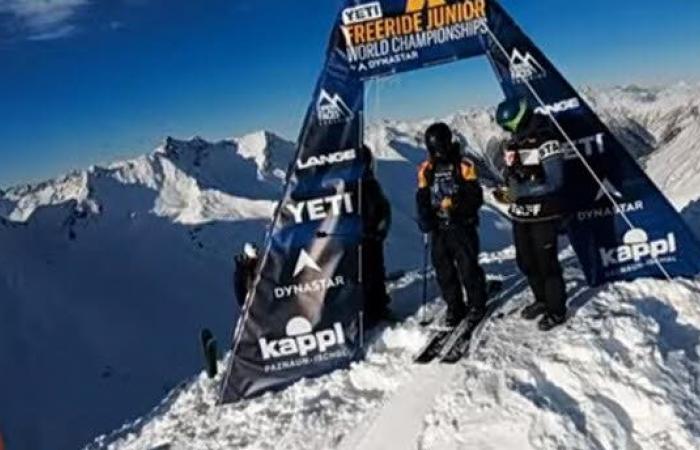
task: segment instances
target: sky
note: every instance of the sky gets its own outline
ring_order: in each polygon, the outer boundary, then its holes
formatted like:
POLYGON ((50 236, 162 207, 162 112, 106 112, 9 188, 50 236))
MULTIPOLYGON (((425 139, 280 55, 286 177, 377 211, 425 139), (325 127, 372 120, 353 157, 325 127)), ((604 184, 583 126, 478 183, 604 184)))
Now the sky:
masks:
MULTIPOLYGON (((199 135, 211 141, 265 129, 295 140, 323 61, 328 33, 343 0, 0 0, 0 188, 55 177, 67 171, 148 153, 168 135, 183 138, 199 135)), ((700 80, 700 3, 696 0, 502 0, 502 4, 574 85, 607 86, 625 84, 657 85, 683 80, 700 80)), ((471 60, 407 74, 370 85, 369 118, 407 119, 440 116, 473 106, 498 103, 501 94, 486 60, 471 60)))

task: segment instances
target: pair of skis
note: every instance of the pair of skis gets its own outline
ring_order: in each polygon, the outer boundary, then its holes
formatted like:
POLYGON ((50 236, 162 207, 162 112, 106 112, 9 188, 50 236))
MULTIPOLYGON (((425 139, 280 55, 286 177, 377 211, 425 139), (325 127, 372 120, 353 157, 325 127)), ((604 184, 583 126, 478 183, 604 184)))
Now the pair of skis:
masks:
MULTIPOLYGON (((442 328, 434 329, 431 333, 427 342, 414 358, 414 362, 420 364, 427 364, 437 359, 442 363, 453 364, 460 360, 468 349, 471 338, 476 328, 485 320, 489 317, 497 305, 492 304, 497 302, 490 301, 487 306, 487 311, 483 319, 477 322, 472 322, 466 318, 455 327, 450 329, 442 328)), ((489 300, 491 300, 502 291, 503 285, 501 281, 495 280, 489 280, 487 283, 487 293, 489 300)), ((444 319, 446 312, 445 310, 434 320, 438 323, 444 319)))

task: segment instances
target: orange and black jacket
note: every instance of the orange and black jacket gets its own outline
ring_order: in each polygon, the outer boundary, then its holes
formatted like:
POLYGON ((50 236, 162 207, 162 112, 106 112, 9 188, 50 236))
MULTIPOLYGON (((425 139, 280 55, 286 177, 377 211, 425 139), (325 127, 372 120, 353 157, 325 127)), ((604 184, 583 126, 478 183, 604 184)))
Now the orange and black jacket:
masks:
POLYGON ((418 171, 418 190, 416 194, 416 200, 419 226, 424 233, 445 229, 474 226, 478 225, 478 212, 483 203, 483 190, 479 183, 475 164, 467 158, 461 157, 456 162, 436 162, 429 159, 420 165, 418 171))

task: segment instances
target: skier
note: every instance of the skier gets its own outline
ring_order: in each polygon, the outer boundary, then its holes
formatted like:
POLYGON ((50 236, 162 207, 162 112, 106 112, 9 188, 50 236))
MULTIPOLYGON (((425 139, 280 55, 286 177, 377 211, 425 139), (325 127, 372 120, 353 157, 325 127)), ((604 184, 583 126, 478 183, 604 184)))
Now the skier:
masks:
POLYGON ((251 243, 245 243, 241 253, 235 256, 234 287, 235 293, 239 306, 242 307, 245 303, 247 295, 254 281, 255 274, 258 263, 258 250, 255 244, 251 243))
POLYGON ((480 246, 478 232, 478 212, 483 203, 483 190, 478 182, 475 164, 461 155, 459 145, 453 141, 452 131, 445 123, 435 123, 425 131, 425 142, 430 156, 419 168, 416 198, 419 227, 425 233, 429 233, 432 241, 432 262, 436 270, 438 282, 447 305, 446 326, 453 327, 466 318, 472 327, 483 318, 486 308, 486 286, 485 275, 478 261, 480 246), (464 302, 463 286, 467 292, 468 306, 464 302))
POLYGON ((512 135, 505 145, 503 155, 505 164, 504 173, 506 187, 495 190, 496 199, 509 204, 509 212, 512 217, 518 267, 526 276, 535 297, 535 302, 525 308, 522 313, 523 319, 532 320, 543 314, 538 326, 541 330, 547 331, 566 322, 566 291, 558 256, 558 235, 561 228, 564 210, 560 193, 563 186, 564 156, 559 137, 546 116, 534 114, 526 99, 511 99, 501 103, 497 109, 496 122, 512 135))
POLYGON ((386 290, 386 274, 384 254, 384 243, 387 237, 391 223, 391 207, 374 173, 374 161, 371 150, 364 145, 359 153, 359 157, 365 169, 361 183, 363 231, 362 248, 362 279, 365 302, 364 308, 367 327, 370 328, 383 320, 393 321, 393 317, 389 308, 390 298, 386 290))

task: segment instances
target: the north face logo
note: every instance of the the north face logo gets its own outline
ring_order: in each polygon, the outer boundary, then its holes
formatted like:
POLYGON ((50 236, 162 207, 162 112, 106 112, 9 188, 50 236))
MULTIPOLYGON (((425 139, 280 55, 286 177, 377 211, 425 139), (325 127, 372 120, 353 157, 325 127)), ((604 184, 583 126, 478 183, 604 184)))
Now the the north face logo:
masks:
POLYGON ((347 122, 351 121, 354 117, 353 111, 348 106, 342 98, 337 94, 332 95, 322 88, 316 107, 319 122, 323 125, 329 125, 339 123, 347 122))
POLYGON ((514 48, 510 59, 510 71, 513 82, 518 83, 522 83, 536 79, 545 77, 547 74, 543 67, 529 52, 521 53, 519 49, 514 48))

